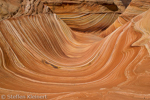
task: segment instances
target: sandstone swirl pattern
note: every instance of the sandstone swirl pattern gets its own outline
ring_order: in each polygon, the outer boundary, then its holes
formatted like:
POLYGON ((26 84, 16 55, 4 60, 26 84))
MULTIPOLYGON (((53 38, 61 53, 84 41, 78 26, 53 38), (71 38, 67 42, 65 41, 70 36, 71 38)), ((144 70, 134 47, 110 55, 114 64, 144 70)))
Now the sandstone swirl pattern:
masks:
POLYGON ((120 0, 108 0, 110 1, 104 0, 98 0, 100 1, 94 0, 58 0, 60 1, 54 0, 42 0, 43 3, 51 8, 52 11, 57 14, 57 16, 63 20, 70 28, 76 31, 78 31, 86 33, 98 34, 102 31, 104 30, 114 22, 121 13, 125 10, 125 6, 123 4, 120 0))
MULTIPOLYGON (((101 32, 100 37, 104 37, 108 35, 114 31, 114 30, 123 25, 129 21, 136 16, 148 10, 150 8, 149 4, 150 6, 150 1, 148 0, 132 0, 130 4, 124 12, 120 15, 119 16, 116 21, 103 32, 101 32)), ((124 2, 126 1, 124 0, 123 0, 124 2)))
POLYGON ((104 38, 90 34, 84 34, 79 32, 75 32, 63 21, 54 13, 47 7, 42 4, 40 0, 25 0, 20 3, 24 6, 19 6, 18 15, 17 13, 10 18, 5 19, 0 22, 0 95, 16 94, 23 95, 47 95, 47 100, 122 100, 137 100, 150 99, 150 45, 149 41, 150 31, 150 9, 140 15, 136 16, 127 22, 123 25, 119 27, 104 38), (37 10, 32 9, 34 6, 37 10), (21 7, 24 7, 23 11, 21 7), (41 6, 38 5, 41 3, 41 6))

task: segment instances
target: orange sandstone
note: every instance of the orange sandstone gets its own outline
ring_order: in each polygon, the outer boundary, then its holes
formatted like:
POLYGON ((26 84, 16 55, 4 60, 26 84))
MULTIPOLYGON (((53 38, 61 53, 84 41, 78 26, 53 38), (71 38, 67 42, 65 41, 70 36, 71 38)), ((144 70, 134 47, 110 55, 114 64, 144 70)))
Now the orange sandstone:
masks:
POLYGON ((27 100, 29 95, 37 97, 38 96, 42 96, 49 100, 128 100, 137 100, 150 99, 150 65, 149 41, 150 29, 150 18, 149 20, 150 13, 150 9, 139 15, 134 17, 130 20, 124 24, 119 27, 106 37, 104 38, 91 34, 84 34, 81 32, 75 32, 63 21, 54 13, 52 13, 50 9, 42 4, 40 5, 34 6, 40 0, 32 0, 27 2, 23 1, 21 4, 25 6, 19 8, 18 13, 15 17, 15 15, 10 18, 4 19, 0 22, 0 96, 6 96, 6 100, 8 100, 10 95, 14 96, 15 99, 21 98, 22 95, 22 100, 27 100), (34 7, 38 9, 38 11, 34 10, 34 7))

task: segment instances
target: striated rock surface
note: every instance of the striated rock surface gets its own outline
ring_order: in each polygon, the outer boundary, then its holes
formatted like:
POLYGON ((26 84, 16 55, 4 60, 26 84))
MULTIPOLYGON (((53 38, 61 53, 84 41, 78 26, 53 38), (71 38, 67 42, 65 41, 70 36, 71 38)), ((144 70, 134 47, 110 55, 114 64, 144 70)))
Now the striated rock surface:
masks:
MULTIPOLYGON (((108 30, 106 30, 100 34, 100 37, 105 37, 113 32, 114 30, 123 25, 129 21, 136 16, 146 11, 150 8, 150 0, 132 0, 128 7, 127 8, 117 19, 109 28, 106 29, 108 30)), ((125 2, 125 0, 122 1, 125 2)))
POLYGON ((118 0, 98 0, 100 1, 94 0, 42 0, 42 1, 45 5, 49 6, 52 11, 57 14, 57 16, 63 20, 69 27, 75 31, 78 31, 86 33, 98 34, 102 31, 104 30, 114 22, 121 13, 125 10, 125 6, 123 5, 122 1, 118 0))
POLYGON ((17 13, 0 21, 0 93, 1 99, 10 100, 11 96, 15 100, 20 99, 25 100, 32 99, 39 100, 37 99, 56 100, 137 100, 150 99, 150 29, 150 9, 134 17, 118 27, 115 31, 112 32, 104 38, 91 34, 85 34, 81 32, 76 32, 70 28, 67 24, 47 7, 42 4, 38 5, 42 2, 38 0, 23 0, 19 5, 24 5, 22 10, 22 6, 18 6, 17 13))

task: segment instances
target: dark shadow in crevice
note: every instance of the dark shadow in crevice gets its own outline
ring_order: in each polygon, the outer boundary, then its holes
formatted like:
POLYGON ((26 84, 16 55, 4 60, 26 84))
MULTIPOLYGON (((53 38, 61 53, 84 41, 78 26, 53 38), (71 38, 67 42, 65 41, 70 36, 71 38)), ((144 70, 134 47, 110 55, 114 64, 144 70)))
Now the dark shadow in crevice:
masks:
POLYGON ((130 4, 131 0, 121 0, 124 6, 126 7, 130 4))
POLYGON ((117 5, 113 4, 115 3, 111 4, 107 4, 105 3, 100 5, 107 7, 109 10, 114 11, 118 11, 118 9, 117 5))

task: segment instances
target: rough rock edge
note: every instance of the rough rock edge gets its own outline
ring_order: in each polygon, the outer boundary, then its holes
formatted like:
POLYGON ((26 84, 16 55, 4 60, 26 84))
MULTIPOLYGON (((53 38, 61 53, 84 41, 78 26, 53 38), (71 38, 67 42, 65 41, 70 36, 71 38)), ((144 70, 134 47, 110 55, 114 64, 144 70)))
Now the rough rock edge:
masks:
MULTIPOLYGON (((20 0, 20 4, 17 9, 13 12, 10 12, 9 9, 4 9, 7 10, 8 14, 3 15, 0 19, 0 21, 4 19, 7 19, 11 17, 18 17, 24 15, 33 15, 41 13, 52 13, 52 12, 48 6, 44 5, 43 4, 41 1, 42 0, 20 0)), ((8 6, 9 6, 8 2, 4 3, 8 6)), ((2 15, 1 12, 0 14, 2 15)))

